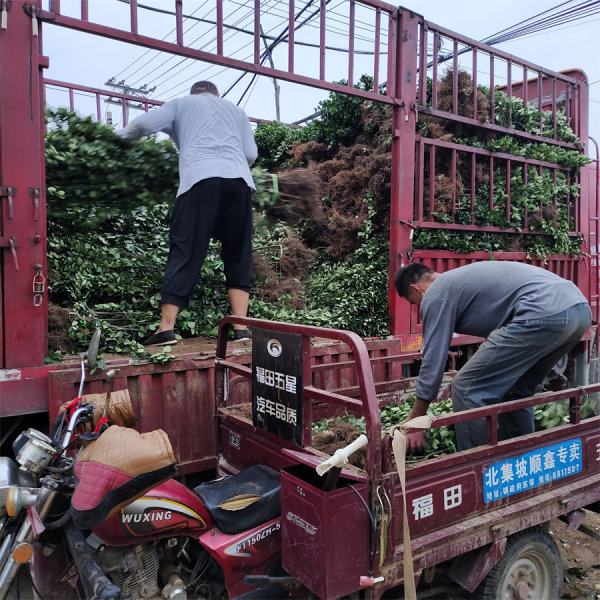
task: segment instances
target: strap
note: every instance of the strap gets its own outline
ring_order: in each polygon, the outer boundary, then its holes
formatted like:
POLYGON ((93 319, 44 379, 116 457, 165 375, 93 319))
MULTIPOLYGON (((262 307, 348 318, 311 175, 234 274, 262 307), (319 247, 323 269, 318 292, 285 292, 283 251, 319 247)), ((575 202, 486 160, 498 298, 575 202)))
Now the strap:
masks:
POLYGON ((64 412, 68 414, 68 418, 70 419, 78 404, 82 401, 82 397, 77 397, 70 403, 66 407, 64 412))
POLYGON ((106 416, 102 416, 99 420, 94 430, 94 433, 101 433, 101 429, 104 424, 108 425, 108 419, 106 416))
POLYGON ((424 415, 401 423, 390 428, 389 433, 392 439, 392 446, 397 469, 401 484, 403 508, 403 545, 404 549, 403 560, 404 600, 416 600, 416 589, 414 577, 414 570, 411 547, 409 526, 407 517, 406 494, 405 460, 406 456, 406 429, 411 428, 429 429, 435 418, 433 415, 424 415))

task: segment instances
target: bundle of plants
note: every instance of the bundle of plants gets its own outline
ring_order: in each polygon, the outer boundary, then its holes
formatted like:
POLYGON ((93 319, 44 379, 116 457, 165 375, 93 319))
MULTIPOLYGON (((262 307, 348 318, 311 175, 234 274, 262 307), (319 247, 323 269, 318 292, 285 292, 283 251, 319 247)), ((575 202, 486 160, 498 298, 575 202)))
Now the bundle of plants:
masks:
POLYGON ((72 221, 76 210, 79 228, 93 229, 102 226, 108 221, 132 214, 142 206, 150 208, 159 205, 166 205, 174 200, 178 184, 178 155, 175 147, 169 140, 158 141, 153 138, 144 138, 127 147, 120 145, 112 127, 65 109, 47 110, 46 158, 47 208, 49 217, 55 222, 60 220, 68 224, 72 221))
POLYGON ((269 223, 283 222, 289 225, 297 225, 301 220, 310 219, 321 220, 323 216, 321 198, 321 179, 312 171, 305 168, 295 168, 277 174, 271 173, 260 167, 253 167, 252 174, 256 187, 256 191, 253 197, 254 208, 265 213, 266 218, 269 223))
MULTIPOLYGON (((148 207, 172 202, 176 194, 178 178, 178 153, 171 141, 158 141, 153 138, 142 139, 125 148, 121 145, 112 127, 64 109, 46 112, 49 129, 46 135, 46 167, 48 186, 47 198, 49 211, 55 219, 65 216, 68 220, 70 210, 75 206, 84 213, 87 225, 91 227, 124 214, 130 214, 142 205, 148 207)), ((293 225, 304 219, 321 217, 321 179, 309 169, 299 168, 272 175, 260 167, 252 170, 257 189, 253 198, 254 210, 265 212, 269 223, 282 222, 293 225)))

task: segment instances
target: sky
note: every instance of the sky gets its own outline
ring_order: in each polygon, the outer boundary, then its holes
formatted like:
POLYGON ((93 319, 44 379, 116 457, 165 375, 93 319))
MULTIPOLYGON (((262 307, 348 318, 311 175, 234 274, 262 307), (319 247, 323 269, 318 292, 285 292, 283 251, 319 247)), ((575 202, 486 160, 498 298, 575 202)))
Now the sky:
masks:
MULTIPOLYGON (((48 25, 43 26, 44 54, 50 58, 50 67, 46 72, 47 78, 99 88, 112 89, 104 84, 112 77, 136 89, 146 84, 148 88, 156 87, 150 98, 165 100, 189 93, 190 84, 199 79, 211 79, 228 98, 242 106, 250 117, 271 120, 276 118, 273 83, 269 78, 246 75, 229 90, 241 75, 241 71, 150 51, 144 48, 48 25)), ((498 45, 498 49, 555 71, 578 68, 586 72, 590 86, 590 133, 600 144, 600 14, 596 13, 581 20, 498 45)), ((429 21, 474 39, 479 40, 558 5, 561 0, 425 0, 406 0, 402 5, 422 15, 429 21)), ((333 47, 326 55, 326 77, 330 82, 348 77, 347 47, 347 2, 337 0, 328 21, 327 45, 333 47)), ((252 16, 248 0, 224 0, 225 23, 237 27, 225 33, 224 42, 226 55, 247 60, 252 54, 252 38, 243 31, 252 29, 252 16)), ((214 0, 183 0, 183 13, 197 18, 184 21, 184 39, 187 45, 208 51, 215 49, 214 28, 197 19, 215 19, 214 0)), ((310 115, 327 93, 307 87, 280 81, 280 121, 294 122, 310 115)), ((356 77, 373 71, 373 36, 374 12, 357 5, 354 72, 356 77)), ((129 28, 129 6, 124 0, 89 0, 90 20, 122 29, 129 28)), ((138 16, 140 33, 169 41, 174 39, 174 18, 168 15, 141 9, 138 16)), ((279 0, 260 0, 265 14, 261 20, 266 35, 276 36, 285 27, 288 2, 279 0)), ((314 75, 318 69, 318 54, 315 48, 297 44, 295 56, 296 73, 314 75)), ((307 44, 318 42, 318 21, 313 20, 296 33, 296 42, 307 44)), ((82 115, 96 111, 95 100, 84 94, 76 94, 75 107, 82 115)), ((48 88, 47 101, 51 106, 68 105, 68 94, 55 88, 48 88)), ((103 119, 110 115, 117 128, 121 123, 120 107, 102 102, 103 119)), ((287 49, 281 45, 272 55, 276 68, 285 70, 287 66, 287 49)), ((138 0, 138 4, 171 11, 174 6, 173 0, 138 0)), ((79 0, 60 0, 63 14, 79 17, 79 0)), ((385 81, 385 56, 382 52, 380 68, 380 81, 385 81)), ((383 29, 380 48, 384 51, 387 32, 383 29)), ((296 12, 306 3, 296 0, 296 12)), ((564 4, 575 6, 579 0, 572 0, 564 4)), ((465 64, 469 66, 471 59, 464 57, 465 64)))

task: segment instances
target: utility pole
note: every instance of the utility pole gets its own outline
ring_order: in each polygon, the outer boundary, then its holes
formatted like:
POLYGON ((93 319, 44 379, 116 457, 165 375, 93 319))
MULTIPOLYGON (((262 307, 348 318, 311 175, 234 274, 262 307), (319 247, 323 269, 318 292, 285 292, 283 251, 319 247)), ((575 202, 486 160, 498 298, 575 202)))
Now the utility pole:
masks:
MULTIPOLYGON (((276 121, 281 122, 280 111, 280 87, 276 78, 272 78, 273 83, 275 91, 275 99, 276 121)), ((270 63, 271 68, 275 68, 274 62, 272 56, 271 49, 267 43, 263 28, 260 24, 260 31, 261 35, 265 48, 266 53, 270 63)))
MULTIPOLYGON (((125 79, 115 83, 115 77, 113 77, 106 82, 105 85, 113 88, 123 94, 140 98, 141 100, 146 98, 150 94, 155 91, 156 86, 148 89, 147 84, 145 84, 138 88, 133 87, 125 84, 125 79)), ((112 98, 108 98, 105 102, 109 104, 115 104, 123 106, 123 126, 126 126, 129 118, 129 105, 127 101, 123 99, 115 100, 112 98)))

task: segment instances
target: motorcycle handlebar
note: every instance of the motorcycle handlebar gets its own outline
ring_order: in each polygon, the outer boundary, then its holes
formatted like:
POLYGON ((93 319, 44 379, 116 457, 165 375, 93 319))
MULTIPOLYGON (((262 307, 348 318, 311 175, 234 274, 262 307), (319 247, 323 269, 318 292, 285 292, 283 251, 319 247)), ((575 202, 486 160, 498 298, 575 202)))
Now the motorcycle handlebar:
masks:
POLYGON ((71 440, 73 433, 78 422, 78 420, 82 413, 91 411, 89 405, 85 405, 83 406, 79 406, 73 413, 69 421, 69 423, 61 444, 61 450, 65 450, 68 446, 71 440))

